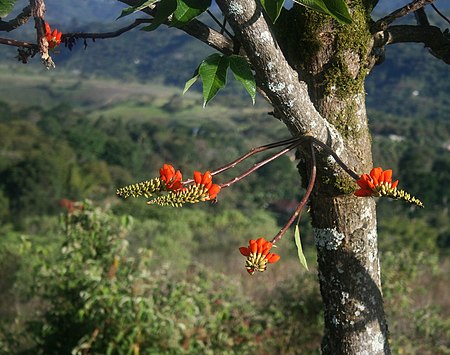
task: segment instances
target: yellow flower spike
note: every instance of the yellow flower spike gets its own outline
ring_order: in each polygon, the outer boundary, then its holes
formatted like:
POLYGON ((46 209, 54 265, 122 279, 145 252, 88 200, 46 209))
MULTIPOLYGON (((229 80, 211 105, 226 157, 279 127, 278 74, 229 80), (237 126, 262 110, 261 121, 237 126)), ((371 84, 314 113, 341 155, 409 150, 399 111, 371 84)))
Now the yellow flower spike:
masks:
POLYGON ((174 191, 170 191, 166 194, 155 198, 147 202, 147 204, 156 204, 162 206, 182 207, 186 203, 196 203, 205 201, 209 199, 209 191, 205 186, 201 185, 192 185, 180 190, 174 191))
POLYGON ((160 192, 165 189, 165 183, 159 178, 155 178, 150 180, 130 185, 120 188, 116 190, 116 194, 121 197, 126 198, 131 197, 129 196, 136 197, 143 196, 147 198, 151 197, 154 194, 160 192))
POLYGON ((363 174, 357 181, 360 189, 354 192, 355 195, 361 197, 373 196, 376 197, 388 197, 394 199, 402 200, 416 205, 423 208, 424 206, 421 201, 403 190, 397 189, 398 180, 392 182, 392 170, 385 170, 384 172, 380 166, 371 170, 370 174, 363 174))

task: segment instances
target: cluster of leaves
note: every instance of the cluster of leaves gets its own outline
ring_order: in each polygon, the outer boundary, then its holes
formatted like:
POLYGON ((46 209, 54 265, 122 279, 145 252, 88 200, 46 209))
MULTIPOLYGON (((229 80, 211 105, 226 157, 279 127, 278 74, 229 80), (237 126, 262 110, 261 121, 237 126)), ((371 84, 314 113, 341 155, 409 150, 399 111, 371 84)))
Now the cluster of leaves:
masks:
POLYGON ((7 16, 9 13, 13 11, 16 0, 0 0, 0 18, 3 17, 7 16))
POLYGON ((250 320, 255 316, 254 310, 236 296, 238 292, 231 287, 221 288, 216 286, 227 281, 220 275, 213 276, 200 266, 186 275, 187 279, 181 280, 171 277, 168 268, 151 268, 151 251, 143 248, 134 257, 128 254, 128 244, 124 237, 130 227, 130 217, 117 218, 92 207, 86 201, 82 209, 66 216, 64 223, 64 242, 54 261, 41 260, 36 267, 32 296, 37 297, 46 305, 42 315, 28 321, 28 336, 32 337, 34 345, 27 351, 49 353, 76 353, 80 352, 109 353, 148 352, 201 352, 206 350, 244 352, 258 346, 254 334, 262 330, 250 320))
POLYGON ((217 94, 217 92, 226 85, 227 71, 230 68, 236 80, 242 83, 242 84, 251 97, 253 103, 255 103, 256 91, 256 83, 252 72, 245 58, 235 55, 227 56, 216 53, 205 58, 195 71, 194 75, 186 84, 183 93, 185 93, 198 79, 200 76, 203 86, 203 107, 217 94))

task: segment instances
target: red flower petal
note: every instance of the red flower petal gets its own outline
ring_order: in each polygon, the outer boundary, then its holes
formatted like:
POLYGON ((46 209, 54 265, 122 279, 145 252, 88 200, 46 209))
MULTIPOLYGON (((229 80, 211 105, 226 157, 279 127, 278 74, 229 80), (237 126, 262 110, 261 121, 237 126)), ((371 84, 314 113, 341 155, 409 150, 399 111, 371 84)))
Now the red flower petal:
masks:
POLYGON ((388 183, 392 181, 392 171, 390 168, 389 170, 385 170, 382 174, 382 180, 383 182, 387 182, 388 183))
POLYGON ((273 253, 269 253, 266 258, 267 258, 269 264, 270 263, 274 263, 276 262, 280 259, 280 255, 273 253))
POLYGON ((391 187, 394 188, 398 185, 398 180, 396 180, 396 181, 392 183, 391 187))
POLYGON ((46 30, 45 35, 47 36, 51 35, 51 30, 50 26, 48 22, 45 22, 45 32, 46 30))
POLYGON ((372 180, 371 179, 368 174, 364 174, 359 178, 361 179, 357 180, 357 184, 363 189, 368 187, 368 181, 372 180))
POLYGON ((201 184, 202 180, 202 176, 201 172, 197 171, 194 171, 194 180, 196 184, 201 184))
POLYGON ((259 238, 256 240, 257 248, 258 253, 262 253, 263 249, 263 246, 265 242, 266 242, 264 238, 259 238))
POLYGON ((217 194, 220 192, 221 188, 220 186, 216 184, 212 184, 208 191, 209 193, 209 198, 212 199, 216 198, 217 194))
POLYGON ((377 186, 378 186, 381 178, 382 171, 383 171, 381 167, 376 167, 378 168, 373 168, 370 173, 370 175, 372 179, 374 185, 377 186))
POLYGON ((250 250, 248 248, 244 247, 240 247, 239 249, 240 253, 244 256, 249 256, 250 254, 250 250))
POLYGON ((210 172, 208 171, 206 171, 203 175, 203 177, 201 183, 207 187, 208 188, 209 188, 212 181, 212 176, 210 172))

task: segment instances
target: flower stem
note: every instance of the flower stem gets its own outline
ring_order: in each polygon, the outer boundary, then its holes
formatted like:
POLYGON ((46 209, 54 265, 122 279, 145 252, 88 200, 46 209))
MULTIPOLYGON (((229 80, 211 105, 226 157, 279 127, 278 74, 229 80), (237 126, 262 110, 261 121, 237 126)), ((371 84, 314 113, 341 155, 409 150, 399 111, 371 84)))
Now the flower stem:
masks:
POLYGON ((222 189, 223 188, 226 188, 248 176, 256 170, 260 168, 268 163, 285 154, 291 150, 297 147, 300 143, 296 141, 274 155, 254 165, 249 169, 240 175, 225 183, 220 185, 222 189))
POLYGON ((306 192, 296 209, 294 213, 282 229, 278 233, 271 242, 274 244, 282 237, 292 224, 296 218, 300 216, 312 192, 314 185, 316 177, 316 162, 314 148, 312 140, 310 143, 312 162, 311 173, 309 182, 307 188, 306 192))
POLYGON ((334 158, 338 165, 340 165, 343 169, 345 171, 353 178, 357 180, 361 177, 357 174, 344 163, 338 156, 329 146, 317 139, 311 136, 309 136, 310 140, 322 148, 334 158))
MULTIPOLYGON (((255 148, 253 148, 248 152, 237 159, 211 172, 212 176, 219 174, 234 167, 251 156, 264 151, 270 149, 286 145, 292 143, 298 142, 305 137, 294 137, 294 138, 287 139, 280 141, 268 144, 255 148)), ((194 181, 190 179, 183 182, 183 184, 188 184, 194 181)))
MULTIPOLYGON (((288 145, 288 147, 267 159, 256 164, 250 169, 228 182, 221 185, 222 188, 227 187, 244 178, 259 168, 289 151, 299 146, 303 142, 308 140, 313 143, 319 146, 327 153, 333 157, 338 165, 354 179, 357 180, 361 177, 347 166, 329 146, 317 139, 311 136, 301 136, 299 137, 295 137, 272 143, 260 146, 251 150, 237 159, 211 172, 212 176, 219 174, 236 166, 243 161, 256 154, 267 150, 282 146, 288 145)), ((189 179, 183 182, 184 186, 193 182, 193 179, 189 179)))
POLYGON ((296 142, 300 139, 297 137, 289 139, 288 139, 272 143, 255 148, 251 149, 249 152, 232 162, 222 167, 211 172, 211 175, 215 175, 234 167, 241 162, 253 155, 263 151, 292 143, 296 142))

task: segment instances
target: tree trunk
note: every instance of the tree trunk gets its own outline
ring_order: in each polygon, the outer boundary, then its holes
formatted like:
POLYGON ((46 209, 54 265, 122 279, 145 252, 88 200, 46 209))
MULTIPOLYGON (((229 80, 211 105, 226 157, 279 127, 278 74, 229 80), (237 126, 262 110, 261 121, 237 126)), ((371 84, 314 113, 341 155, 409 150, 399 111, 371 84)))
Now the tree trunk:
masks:
MULTIPOLYGON (((323 354, 389 354, 388 333, 384 312, 377 244, 376 213, 374 200, 370 198, 357 198, 353 196, 354 182, 347 175, 334 171, 329 161, 323 159, 319 164, 318 178, 311 200, 312 221, 318 255, 318 269, 321 293, 323 298, 325 322, 322 350, 323 354)), ((321 116, 338 129, 344 140, 346 163, 358 174, 369 171, 372 167, 371 141, 368 126, 365 104, 364 80, 373 62, 370 54, 371 40, 366 13, 363 5, 354 5, 352 13, 354 24, 347 26, 338 25, 329 18, 306 11, 302 8, 291 10, 297 19, 303 17, 307 38, 296 38, 312 47, 305 56, 304 48, 289 53, 289 60, 307 82, 311 99, 321 116)))
MULTIPOLYGON (((274 115, 281 119, 295 136, 309 134, 330 146, 347 165, 358 174, 369 171, 372 167, 371 145, 365 108, 364 80, 374 61, 371 55, 372 39, 369 28, 368 2, 363 0, 351 1, 352 25, 340 25, 329 17, 315 13, 297 5, 290 10, 283 10, 273 30, 269 27, 256 2, 252 0, 217 0, 218 4, 227 18, 255 71, 259 88, 264 92, 274 108, 274 115)), ((356 198, 353 194, 357 184, 335 162, 333 158, 319 151, 317 164, 318 174, 311 201, 312 218, 318 253, 319 277, 325 312, 325 325, 322 349, 324 354, 390 354, 380 281, 380 271, 378 258, 375 205, 373 198, 356 198)), ((304 167, 308 166, 308 149, 303 149, 304 167)))

